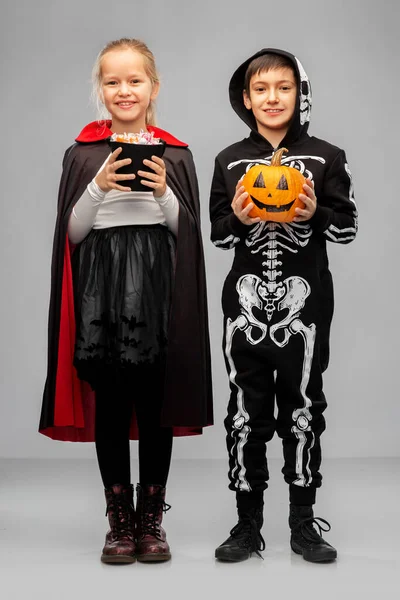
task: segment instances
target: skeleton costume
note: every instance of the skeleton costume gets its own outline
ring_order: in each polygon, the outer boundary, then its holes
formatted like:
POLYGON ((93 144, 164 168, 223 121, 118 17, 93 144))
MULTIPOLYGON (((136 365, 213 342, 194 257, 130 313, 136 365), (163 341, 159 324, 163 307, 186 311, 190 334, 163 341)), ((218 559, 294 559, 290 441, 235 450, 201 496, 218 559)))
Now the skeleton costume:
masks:
POLYGON ((230 490, 260 494, 267 487, 268 473, 265 445, 277 431, 283 442, 284 462, 283 472, 285 480, 290 486, 290 501, 301 506, 315 503, 315 491, 321 484, 320 464, 321 460, 320 437, 325 428, 324 413, 326 402, 322 387, 322 374, 327 367, 329 358, 329 333, 333 310, 333 289, 326 249, 326 241, 347 244, 355 238, 357 230, 357 215, 351 176, 344 151, 307 133, 311 109, 311 87, 303 67, 294 56, 281 50, 264 49, 245 61, 232 76, 229 89, 231 105, 237 114, 251 129, 249 137, 224 149, 216 158, 210 199, 211 239, 218 248, 235 250, 233 264, 224 284, 222 295, 224 319, 224 337, 223 346, 230 385, 230 398, 226 420, 230 490), (258 164, 269 165, 275 148, 257 131, 257 124, 252 111, 245 108, 243 101, 244 76, 250 61, 266 53, 275 53, 289 58, 297 78, 299 91, 293 120, 280 146, 289 148, 281 163, 295 168, 314 182, 317 201, 317 210, 309 221, 297 223, 260 222, 252 226, 243 225, 232 212, 231 203, 237 183, 251 167, 258 164), (277 414, 273 413, 276 398, 277 414))

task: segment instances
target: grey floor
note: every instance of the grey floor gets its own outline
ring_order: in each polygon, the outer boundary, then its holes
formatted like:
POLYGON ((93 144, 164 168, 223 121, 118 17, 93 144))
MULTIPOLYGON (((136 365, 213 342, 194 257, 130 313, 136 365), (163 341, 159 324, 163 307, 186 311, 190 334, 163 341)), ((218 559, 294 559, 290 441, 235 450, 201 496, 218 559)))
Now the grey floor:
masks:
POLYGON ((263 532, 266 542, 264 560, 254 557, 244 563, 224 564, 215 562, 213 555, 214 547, 223 541, 235 522, 234 495, 226 489, 225 461, 177 460, 173 463, 169 484, 167 500, 172 506, 164 521, 173 554, 171 562, 157 565, 141 564, 111 566, 100 564, 99 557, 106 529, 103 497, 95 462, 87 460, 0 460, 0 596, 1 600, 126 599, 167 599, 262 598, 287 599, 320 598, 324 600, 370 598, 399 599, 400 536, 400 459, 326 460, 324 464, 325 485, 320 491, 316 514, 331 522, 332 530, 327 539, 338 548, 339 558, 335 564, 314 565, 291 553, 288 541, 287 512, 287 490, 280 474, 280 461, 270 460, 271 482, 266 497, 265 523, 263 532))

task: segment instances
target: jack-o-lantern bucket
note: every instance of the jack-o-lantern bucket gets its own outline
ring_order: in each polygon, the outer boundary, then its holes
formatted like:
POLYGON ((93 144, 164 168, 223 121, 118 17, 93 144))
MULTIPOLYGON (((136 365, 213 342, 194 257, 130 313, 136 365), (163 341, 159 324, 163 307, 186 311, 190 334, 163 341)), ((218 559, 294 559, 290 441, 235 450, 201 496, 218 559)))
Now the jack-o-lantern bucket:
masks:
POLYGON ((244 207, 251 202, 255 205, 248 215, 253 218, 258 217, 264 221, 291 222, 296 215, 295 208, 304 208, 304 204, 298 197, 300 193, 304 193, 303 186, 305 178, 297 169, 281 165, 282 154, 289 151, 284 147, 274 153, 270 166, 264 165, 258 165, 251 167, 242 180, 242 184, 249 195, 243 205, 244 207))

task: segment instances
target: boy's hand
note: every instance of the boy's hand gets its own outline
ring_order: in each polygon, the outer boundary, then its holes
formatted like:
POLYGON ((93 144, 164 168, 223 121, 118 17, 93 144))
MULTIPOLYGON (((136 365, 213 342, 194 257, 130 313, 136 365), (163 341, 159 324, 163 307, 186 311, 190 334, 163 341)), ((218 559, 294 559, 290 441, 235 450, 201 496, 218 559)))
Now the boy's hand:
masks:
POLYGON ((260 217, 252 218, 247 215, 255 205, 251 201, 244 209, 243 206, 244 202, 248 196, 248 194, 243 186, 241 181, 238 181, 236 188, 236 192, 231 204, 233 211, 236 216, 243 224, 248 225, 252 225, 260 221, 260 217))
POLYGON ((296 215, 293 219, 294 222, 299 222, 308 221, 315 213, 317 204, 317 200, 314 191, 314 183, 310 179, 306 179, 306 183, 302 186, 305 194, 299 194, 299 198, 305 205, 304 209, 298 208, 295 209, 296 215))

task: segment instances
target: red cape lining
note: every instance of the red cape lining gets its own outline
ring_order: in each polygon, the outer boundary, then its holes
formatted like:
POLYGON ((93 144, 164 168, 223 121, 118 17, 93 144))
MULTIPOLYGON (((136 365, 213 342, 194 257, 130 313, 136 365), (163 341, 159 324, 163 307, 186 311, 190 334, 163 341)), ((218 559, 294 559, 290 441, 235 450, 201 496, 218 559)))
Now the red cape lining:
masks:
MULTIPOLYGON (((95 121, 90 123, 84 127, 76 139, 77 142, 86 143, 90 143, 100 141, 106 139, 111 136, 113 132, 110 130, 111 124, 111 120, 106 120, 104 121, 95 121)), ((189 145, 176 138, 168 132, 159 128, 152 126, 147 126, 148 131, 153 132, 155 136, 162 138, 168 145, 175 146, 186 147, 189 145)))

